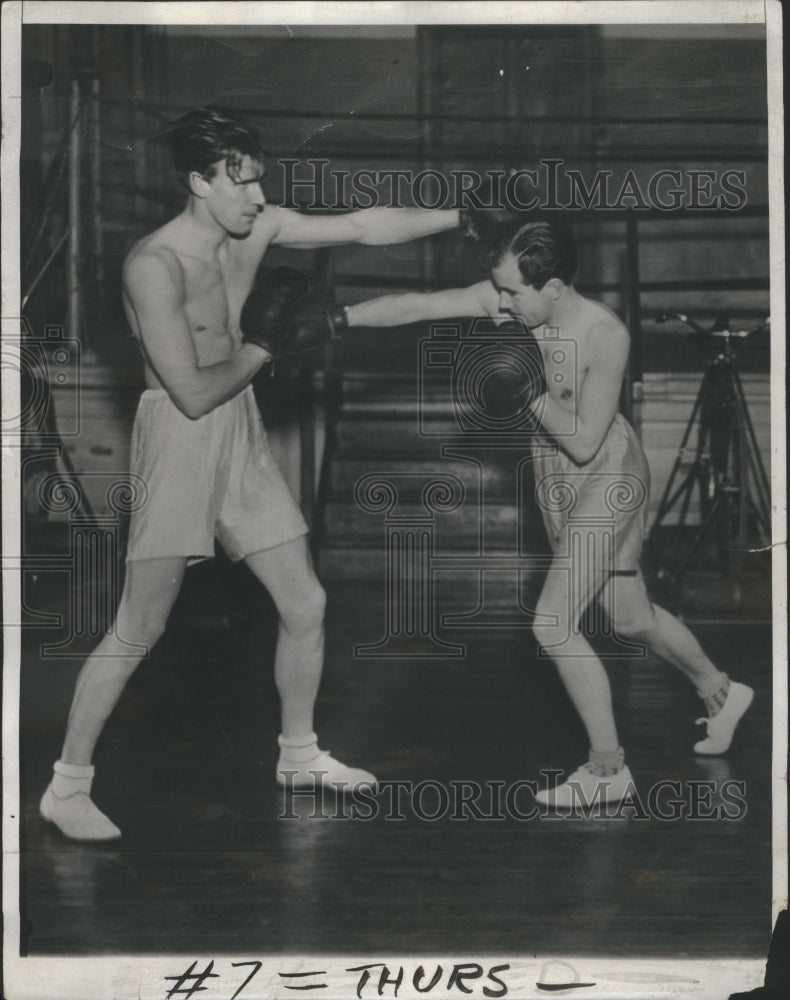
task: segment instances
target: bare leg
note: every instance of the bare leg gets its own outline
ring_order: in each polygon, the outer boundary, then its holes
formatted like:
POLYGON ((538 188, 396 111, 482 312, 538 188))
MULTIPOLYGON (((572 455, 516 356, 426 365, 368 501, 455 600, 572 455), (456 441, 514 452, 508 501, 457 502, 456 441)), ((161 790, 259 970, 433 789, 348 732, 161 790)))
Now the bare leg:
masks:
POLYGON ((602 595, 604 606, 616 631, 621 635, 641 639, 654 652, 681 670, 695 686, 706 705, 708 715, 696 721, 707 726, 707 737, 694 744, 695 752, 706 755, 725 753, 729 748, 739 721, 753 700, 754 691, 746 685, 730 680, 714 666, 688 628, 668 612, 650 602, 641 574, 634 580, 615 578, 609 582, 602 595))
POLYGON ((313 711, 323 669, 325 593, 314 573, 306 539, 304 535, 296 540, 247 556, 247 564, 272 595, 281 619, 275 658, 275 680, 281 700, 282 728, 280 739, 281 752, 276 771, 277 782, 287 787, 315 786, 316 780, 342 790, 363 784, 375 785, 375 778, 369 772, 346 766, 318 747, 317 738, 313 730, 313 711))
POLYGON ((41 801, 40 810, 43 817, 54 824, 68 837, 80 840, 108 840, 120 837, 120 831, 94 804, 90 797, 93 769, 90 763, 97 740, 127 681, 142 659, 156 643, 163 631, 173 603, 180 588, 186 561, 183 557, 129 562, 126 581, 113 630, 100 643, 84 664, 77 680, 61 757, 56 763, 54 776, 41 801))
POLYGON ((77 765, 90 764, 97 739, 131 675, 163 633, 170 611, 181 586, 186 560, 180 557, 129 562, 127 576, 114 627, 87 659, 77 679, 61 757, 62 762, 77 765))
POLYGON ((613 577, 601 593, 601 602, 616 632, 621 636, 641 639, 651 651, 682 671, 699 690, 716 683, 721 674, 704 652, 696 638, 684 624, 664 609, 650 602, 642 575, 640 572, 637 577, 613 577))
POLYGON ((550 655, 558 670, 564 685, 587 730, 591 750, 599 752, 615 750, 619 744, 614 717, 609 680, 603 665, 586 639, 578 630, 578 624, 585 609, 606 579, 601 573, 587 572, 587 566, 575 566, 572 573, 553 567, 547 575, 537 607, 538 621, 534 628, 535 635, 544 651, 550 655), (556 620, 552 624, 541 621, 544 616, 556 620))
POLYGON ((555 566, 548 573, 537 607, 538 617, 534 630, 542 649, 552 657, 565 687, 587 731, 589 742, 589 759, 559 786, 538 791, 535 796, 540 804, 560 809, 574 809, 602 802, 618 802, 632 794, 633 783, 620 746, 614 717, 609 680, 603 665, 579 629, 581 616, 607 578, 602 570, 588 563, 582 554, 569 573, 555 566), (554 615, 554 625, 541 620, 541 616, 554 615))
POLYGON ((323 669, 325 593, 314 573, 305 535, 290 542, 247 556, 246 563, 271 594, 278 610, 280 625, 275 656, 274 675, 281 701, 282 733, 286 738, 303 736, 313 731, 313 709, 323 669))

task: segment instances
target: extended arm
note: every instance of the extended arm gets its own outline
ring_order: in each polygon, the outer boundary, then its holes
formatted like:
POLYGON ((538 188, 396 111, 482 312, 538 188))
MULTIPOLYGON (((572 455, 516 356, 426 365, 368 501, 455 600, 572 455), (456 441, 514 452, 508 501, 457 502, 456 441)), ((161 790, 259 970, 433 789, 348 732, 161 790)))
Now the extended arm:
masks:
POLYGON ((374 208, 348 213, 328 215, 310 215, 278 207, 270 206, 261 214, 275 227, 271 243, 294 248, 309 248, 354 243, 366 245, 383 245, 396 244, 457 228, 459 224, 459 210, 429 210, 413 208, 374 208))
POLYGON ((580 396, 577 416, 567 410, 545 394, 531 404, 532 410, 543 426, 571 456, 579 465, 589 462, 599 450, 617 411, 621 385, 628 357, 629 343, 628 332, 619 324, 608 322, 590 331, 595 340, 589 366, 580 396))
POLYGON ((449 289, 431 293, 418 293, 412 292, 382 296, 347 307, 346 311, 350 327, 385 327, 405 325, 427 320, 464 317, 498 316, 498 295, 491 281, 483 281, 464 288, 449 289))
POLYGON ((255 345, 244 345, 226 360, 206 367, 199 367, 197 355, 184 308, 185 300, 183 281, 175 261, 169 261, 164 253, 146 252, 128 259, 124 267, 124 290, 135 319, 145 354, 152 368, 175 404, 186 416, 195 419, 209 412, 244 388, 268 357, 264 349, 255 345))

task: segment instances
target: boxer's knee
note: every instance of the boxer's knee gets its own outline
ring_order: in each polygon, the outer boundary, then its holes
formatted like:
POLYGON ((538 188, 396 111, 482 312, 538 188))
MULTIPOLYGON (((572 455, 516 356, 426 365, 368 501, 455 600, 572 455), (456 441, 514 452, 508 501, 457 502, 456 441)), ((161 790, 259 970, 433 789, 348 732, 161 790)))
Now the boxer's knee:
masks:
POLYGON ((649 638, 656 628, 656 614, 653 605, 649 603, 635 607, 619 608, 616 603, 609 610, 610 621, 614 632, 621 637, 645 640, 649 638))
POLYGON ((116 634, 127 642, 140 645, 150 649, 157 643, 164 633, 171 608, 170 602, 165 604, 137 599, 123 599, 120 605, 116 622, 116 634))
POLYGON ((567 612, 549 597, 541 596, 535 610, 535 619, 533 625, 533 634, 540 647, 547 648, 560 642, 568 633, 568 619, 567 612))
POLYGON ((163 635, 172 609, 179 592, 187 559, 176 559, 149 560, 128 563, 126 580, 116 619, 116 634, 122 642, 143 645, 150 650, 163 635))
POLYGON ((326 606, 326 593, 317 578, 313 577, 302 589, 297 597, 291 600, 288 605, 280 608, 280 619, 285 630, 295 639, 322 629, 326 606))

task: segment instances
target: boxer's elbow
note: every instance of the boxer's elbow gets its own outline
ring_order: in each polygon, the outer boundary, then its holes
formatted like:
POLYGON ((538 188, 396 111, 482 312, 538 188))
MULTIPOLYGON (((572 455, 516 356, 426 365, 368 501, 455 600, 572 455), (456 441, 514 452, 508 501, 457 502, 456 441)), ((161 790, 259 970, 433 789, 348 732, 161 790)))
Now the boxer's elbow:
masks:
POLYGON ((193 401, 190 402, 180 407, 182 411, 189 419, 196 420, 210 412, 213 407, 206 404, 198 405, 193 401))
POLYGON ((192 420, 196 420, 210 412, 216 404, 202 388, 197 386, 188 389, 184 388, 169 391, 171 398, 176 407, 187 417, 192 420))
POLYGON ((562 445, 578 465, 584 465, 590 462, 599 451, 602 441, 597 435, 594 437, 582 432, 567 439, 562 445))
POLYGON ((592 448, 583 444, 583 446, 577 446, 571 453, 574 460, 578 465, 585 465, 590 462, 597 452, 597 448, 592 448))

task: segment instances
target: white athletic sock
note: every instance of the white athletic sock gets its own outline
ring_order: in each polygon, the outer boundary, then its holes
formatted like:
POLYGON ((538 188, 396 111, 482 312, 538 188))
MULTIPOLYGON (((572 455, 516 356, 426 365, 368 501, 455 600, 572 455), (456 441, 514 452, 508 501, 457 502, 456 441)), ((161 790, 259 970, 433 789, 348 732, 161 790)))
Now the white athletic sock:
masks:
POLYGON ((120 830, 95 805, 90 797, 94 769, 93 765, 74 765, 58 761, 54 765, 53 777, 41 800, 40 811, 43 818, 57 826, 65 836, 76 840, 99 841, 116 839, 121 836, 120 830))
POLYGON ((589 755, 589 765, 592 773, 600 777, 608 777, 619 773, 625 768, 624 751, 622 747, 619 747, 611 751, 594 751, 590 748, 589 755))
POLYGON ((360 785, 375 787, 377 779, 370 773, 358 768, 349 767, 336 759, 328 752, 320 750, 315 732, 302 737, 288 738, 280 736, 278 740, 280 747, 280 755, 276 771, 277 780, 280 785, 288 788, 317 787, 321 785, 332 786, 341 790, 350 789, 360 785))
POLYGON ((53 766, 54 773, 51 785, 54 794, 60 799, 64 799, 79 792, 90 795, 95 769, 93 765, 74 765, 65 763, 59 760, 53 766))
POLYGON ((307 763, 317 758, 320 753, 317 741, 317 735, 313 732, 301 737, 287 738, 280 735, 277 740, 281 749, 280 760, 293 763, 307 763))
POLYGON ((704 688, 698 688, 697 693, 704 703, 709 717, 713 718, 720 712, 725 705, 731 684, 727 674, 721 672, 717 672, 717 677, 704 688))

